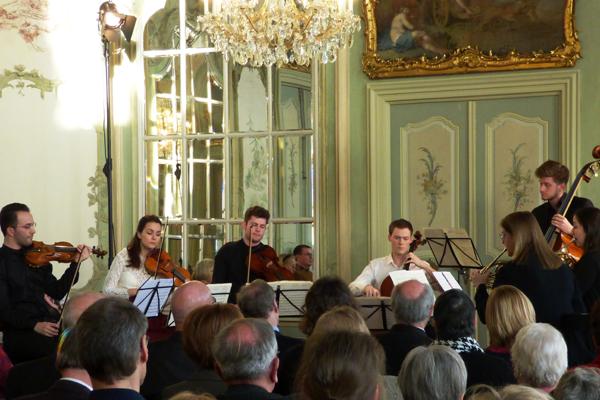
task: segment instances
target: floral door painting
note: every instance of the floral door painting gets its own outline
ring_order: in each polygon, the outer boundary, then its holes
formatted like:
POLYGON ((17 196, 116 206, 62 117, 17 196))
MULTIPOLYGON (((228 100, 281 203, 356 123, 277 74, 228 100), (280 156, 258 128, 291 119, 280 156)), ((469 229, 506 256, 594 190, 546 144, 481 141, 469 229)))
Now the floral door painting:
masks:
POLYGON ((422 230, 427 227, 446 228, 457 226, 458 217, 456 210, 458 192, 457 187, 458 156, 457 147, 459 128, 450 121, 442 117, 437 116, 415 124, 408 124, 400 129, 402 151, 397 152, 403 155, 401 179, 401 192, 402 216, 410 220, 415 230, 422 230))

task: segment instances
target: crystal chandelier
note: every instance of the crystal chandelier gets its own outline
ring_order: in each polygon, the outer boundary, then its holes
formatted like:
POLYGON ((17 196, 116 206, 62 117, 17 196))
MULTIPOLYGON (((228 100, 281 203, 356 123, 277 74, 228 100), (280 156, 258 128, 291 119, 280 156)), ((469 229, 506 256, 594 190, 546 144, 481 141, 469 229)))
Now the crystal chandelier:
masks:
POLYGON ((198 18, 202 30, 208 33, 217 51, 224 53, 226 60, 230 57, 237 63, 244 65, 248 63, 255 67, 263 65, 270 66, 276 63, 280 65, 293 62, 308 66, 313 58, 323 63, 336 61, 338 51, 351 46, 354 32, 360 30, 360 19, 343 6, 338 5, 338 0, 298 0, 298 8, 294 0, 266 0, 260 11, 255 11, 259 0, 223 0, 222 9, 217 5, 213 14, 209 13, 198 18))

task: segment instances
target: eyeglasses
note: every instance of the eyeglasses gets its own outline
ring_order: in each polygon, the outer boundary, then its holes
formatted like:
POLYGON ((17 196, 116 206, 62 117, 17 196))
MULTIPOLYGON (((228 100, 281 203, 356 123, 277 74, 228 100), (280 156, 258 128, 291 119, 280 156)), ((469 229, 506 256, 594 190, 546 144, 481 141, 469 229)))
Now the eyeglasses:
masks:
POLYGON ((499 236, 500 237, 503 242, 505 238, 505 234, 504 233, 500 233, 499 236))
POLYGON ((26 230, 31 230, 31 229, 36 227, 38 225, 35 223, 31 223, 33 224, 28 224, 21 226, 15 226, 15 228, 22 228, 26 230))

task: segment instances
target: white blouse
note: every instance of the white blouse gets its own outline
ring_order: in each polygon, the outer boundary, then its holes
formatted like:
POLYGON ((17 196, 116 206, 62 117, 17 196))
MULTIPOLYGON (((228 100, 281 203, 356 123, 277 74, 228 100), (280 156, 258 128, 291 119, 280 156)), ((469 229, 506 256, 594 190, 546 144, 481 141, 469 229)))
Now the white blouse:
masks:
POLYGON ((140 257, 140 268, 133 268, 128 266, 129 262, 127 248, 125 248, 115 257, 107 275, 103 291, 106 295, 120 297, 126 299, 130 298, 127 292, 128 289, 138 289, 146 280, 154 278, 149 274, 144 266, 145 262, 145 258, 140 257))

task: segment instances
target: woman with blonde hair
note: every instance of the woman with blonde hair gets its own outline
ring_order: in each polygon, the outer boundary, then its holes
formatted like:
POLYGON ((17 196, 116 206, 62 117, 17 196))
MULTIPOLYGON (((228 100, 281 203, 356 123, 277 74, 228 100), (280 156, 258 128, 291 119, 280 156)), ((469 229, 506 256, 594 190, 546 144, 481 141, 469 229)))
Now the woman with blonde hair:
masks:
POLYGON ((520 329, 532 323, 536 323, 536 315, 532 304, 526 296, 518 289, 513 286, 506 285, 493 289, 487 302, 486 315, 487 325, 490 339, 490 343, 485 353, 499 357, 511 364, 510 350, 514 342, 516 336, 520 329))
MULTIPOLYGON (((531 302, 535 311, 537 321, 551 324, 563 334, 569 348, 569 367, 584 364, 593 359, 593 355, 588 349, 580 332, 569 329, 561 323, 561 318, 578 313, 585 312, 580 290, 572 270, 552 250, 546 241, 534 216, 529 212, 517 212, 507 215, 501 222, 501 231, 500 235, 508 253, 512 260, 499 269, 494 284, 493 289, 505 285, 511 285, 521 290, 531 302)), ((472 285, 477 288, 475 299, 480 320, 486 324, 486 307, 489 297, 486 287, 489 272, 482 274, 474 270, 471 276, 472 285)))

